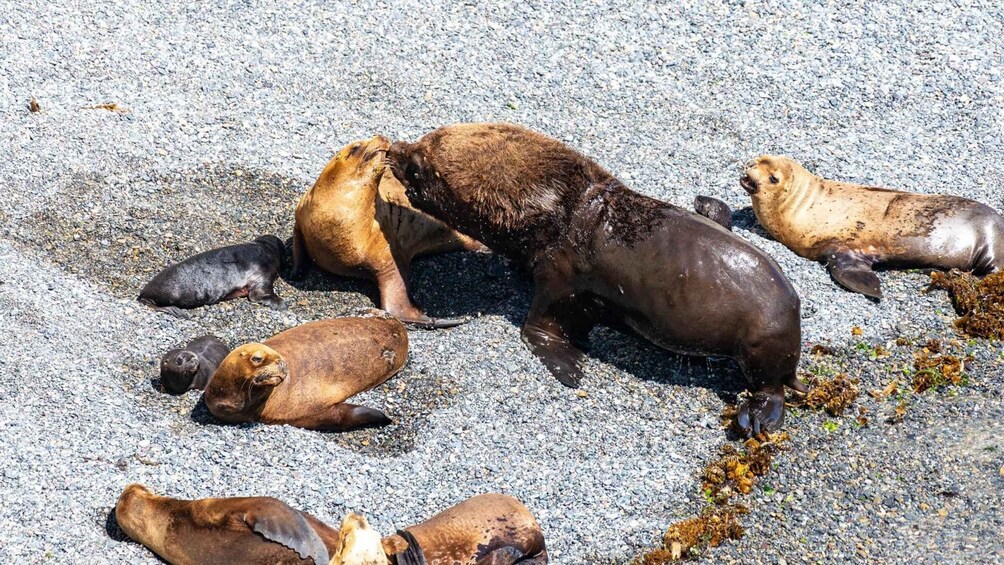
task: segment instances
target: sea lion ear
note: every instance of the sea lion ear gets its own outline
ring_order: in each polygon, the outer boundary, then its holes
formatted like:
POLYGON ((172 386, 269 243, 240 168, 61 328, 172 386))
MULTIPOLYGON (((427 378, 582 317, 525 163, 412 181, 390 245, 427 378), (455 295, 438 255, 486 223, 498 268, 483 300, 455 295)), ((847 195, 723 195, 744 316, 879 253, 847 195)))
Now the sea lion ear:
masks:
POLYGON ((257 508, 252 512, 244 515, 243 520, 255 532, 261 535, 266 539, 284 546, 296 552, 301 559, 312 558, 315 564, 327 565, 330 559, 327 549, 323 542, 301 513, 287 506, 269 505, 264 508, 257 508))

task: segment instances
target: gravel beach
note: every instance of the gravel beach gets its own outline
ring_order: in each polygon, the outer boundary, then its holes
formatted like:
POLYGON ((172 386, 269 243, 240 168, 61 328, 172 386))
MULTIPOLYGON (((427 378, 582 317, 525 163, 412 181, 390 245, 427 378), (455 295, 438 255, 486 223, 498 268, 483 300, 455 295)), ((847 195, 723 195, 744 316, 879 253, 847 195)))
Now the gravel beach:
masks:
POLYGON ((761 231, 737 182, 742 162, 764 152, 792 155, 821 177, 969 197, 1004 211, 1004 10, 997 2, 922 3, 686 2, 683 6, 625 2, 367 2, 9 2, 0 3, 0 328, 0 561, 7 563, 158 563, 151 552, 124 537, 108 517, 122 488, 133 481, 178 498, 269 495, 336 525, 348 510, 364 513, 383 534, 411 524, 476 493, 498 491, 518 497, 539 517, 554 564, 620 564, 659 542, 666 526, 701 510, 700 471, 728 438, 718 416, 745 386, 739 369, 727 360, 680 357, 606 328, 597 329, 581 390, 561 387, 519 340, 531 288, 524 276, 489 253, 456 253, 417 261, 413 279, 415 301, 433 316, 467 315, 472 321, 447 331, 412 331, 409 363, 399 375, 356 399, 386 412, 396 424, 376 430, 329 435, 282 426, 225 426, 214 420, 195 391, 175 398, 154 387, 160 355, 198 335, 212 332, 234 346, 306 322, 374 306, 375 285, 314 272, 303 281, 280 280, 275 288, 291 307, 281 313, 240 300, 197 310, 187 321, 156 313, 135 302, 139 289, 159 269, 194 253, 270 233, 289 239, 297 200, 340 146, 376 134, 412 140, 443 123, 510 120, 558 137, 597 160, 635 190, 690 209, 695 194, 719 197, 736 209, 737 232, 775 257, 802 297, 804 372, 844 372, 861 380, 862 397, 842 418, 798 409, 788 416, 791 447, 749 497, 745 538, 708 550, 707 562, 780 563, 1004 563, 1004 345, 955 335, 951 302, 944 292, 924 292, 930 277, 918 272, 881 272, 885 298, 879 304, 837 288, 821 265, 799 258, 761 231), (903 375, 918 347, 933 337, 966 360, 966 385, 876 399, 866 394, 903 375), (899 405, 908 406, 900 423, 889 423, 899 405), (867 410, 868 425, 856 424, 858 406, 867 410), (822 342, 834 355, 809 355, 822 342))

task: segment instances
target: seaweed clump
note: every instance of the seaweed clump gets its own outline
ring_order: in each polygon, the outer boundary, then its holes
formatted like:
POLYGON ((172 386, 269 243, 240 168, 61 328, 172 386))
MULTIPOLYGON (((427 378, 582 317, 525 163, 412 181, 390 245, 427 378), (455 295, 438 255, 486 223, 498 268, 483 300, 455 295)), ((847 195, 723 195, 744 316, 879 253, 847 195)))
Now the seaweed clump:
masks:
POLYGON ((964 385, 967 381, 964 370, 965 366, 964 360, 954 355, 946 354, 934 355, 940 351, 940 347, 933 349, 929 346, 915 353, 914 367, 915 371, 912 383, 914 392, 921 393, 931 389, 936 389, 950 385, 964 385))
POLYGON ((739 516, 748 513, 749 509, 742 505, 729 504, 706 507, 699 516, 674 523, 667 530, 663 539, 663 546, 649 552, 634 560, 632 565, 660 565, 699 555, 703 548, 719 546, 724 540, 740 540, 745 531, 739 521, 739 516))
POLYGON ((718 458, 707 465, 702 475, 704 495, 717 504, 724 503, 737 493, 746 494, 751 492, 757 478, 765 475, 769 472, 773 456, 781 448, 782 442, 789 440, 787 433, 779 432, 771 436, 761 435, 760 439, 752 438, 744 442, 744 449, 740 451, 730 444, 724 445, 720 450, 718 458))
POLYGON ((813 377, 810 381, 813 388, 799 401, 794 405, 803 406, 815 410, 823 409, 832 416, 840 416, 858 398, 860 391, 859 386, 859 379, 853 379, 844 374, 839 374, 832 379, 824 380, 813 377))
POLYGON ((708 547, 715 547, 727 540, 739 540, 745 532, 738 517, 749 512, 745 505, 730 503, 732 496, 750 493, 757 479, 769 473, 774 454, 778 452, 790 438, 785 431, 770 435, 763 434, 745 441, 742 452, 729 443, 720 449, 718 458, 706 467, 702 476, 704 494, 709 503, 698 516, 680 521, 670 525, 663 537, 663 545, 636 558, 631 565, 660 565, 699 555, 708 547))
POLYGON ((935 271, 931 275, 930 289, 946 290, 950 295, 954 309, 960 317, 954 323, 955 327, 966 335, 1004 341, 1004 272, 990 274, 981 280, 971 274, 953 270, 947 273, 935 271))

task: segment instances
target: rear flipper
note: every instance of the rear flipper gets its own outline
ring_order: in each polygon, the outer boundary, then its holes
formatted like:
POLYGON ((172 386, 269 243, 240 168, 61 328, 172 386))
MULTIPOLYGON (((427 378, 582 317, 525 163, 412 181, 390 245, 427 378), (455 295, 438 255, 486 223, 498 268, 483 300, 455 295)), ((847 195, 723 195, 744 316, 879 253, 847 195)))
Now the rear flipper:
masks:
POLYGON ((287 422, 291 425, 307 429, 323 431, 347 431, 362 428, 384 426, 392 423, 392 420, 379 410, 343 402, 334 405, 322 412, 287 422))
POLYGON ((696 196, 694 202, 694 208, 697 213, 710 219, 731 231, 733 226, 732 219, 732 211, 728 205, 722 201, 711 197, 703 196, 696 196))
POLYGON ((274 292, 274 280, 264 282, 257 286, 251 288, 248 294, 248 298, 251 302, 264 304, 275 310, 283 311, 287 309, 287 304, 274 292))
POLYGON ((558 325, 553 319, 536 318, 528 320, 522 331, 523 340, 528 344, 532 353, 540 359, 551 373, 565 386, 578 387, 583 376, 581 367, 584 356, 583 351, 572 344, 558 325))
POLYGON ((829 251, 824 254, 826 266, 833 279, 846 289, 877 300, 881 299, 882 295, 880 281, 872 268, 872 262, 859 254, 845 251, 829 251))
POLYGON ((784 397, 783 386, 776 389, 765 389, 754 392, 751 398, 741 403, 739 409, 736 420, 736 426, 739 432, 746 437, 753 437, 762 433, 771 433, 778 430, 783 425, 784 417, 784 397))

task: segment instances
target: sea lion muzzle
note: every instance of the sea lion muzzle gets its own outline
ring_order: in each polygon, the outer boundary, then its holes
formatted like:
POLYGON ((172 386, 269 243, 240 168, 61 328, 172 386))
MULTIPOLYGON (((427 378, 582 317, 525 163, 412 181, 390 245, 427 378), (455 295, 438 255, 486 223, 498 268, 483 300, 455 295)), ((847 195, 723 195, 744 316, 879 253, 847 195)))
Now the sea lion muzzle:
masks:
POLYGON ((740 184, 743 189, 749 194, 755 194, 760 190, 757 184, 748 174, 744 174, 740 179, 740 184))

